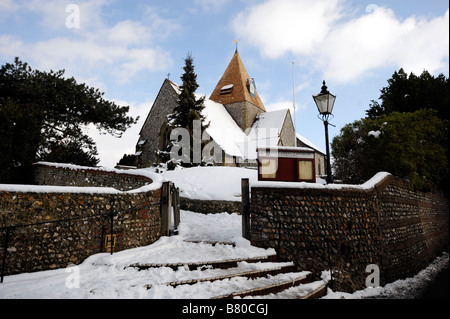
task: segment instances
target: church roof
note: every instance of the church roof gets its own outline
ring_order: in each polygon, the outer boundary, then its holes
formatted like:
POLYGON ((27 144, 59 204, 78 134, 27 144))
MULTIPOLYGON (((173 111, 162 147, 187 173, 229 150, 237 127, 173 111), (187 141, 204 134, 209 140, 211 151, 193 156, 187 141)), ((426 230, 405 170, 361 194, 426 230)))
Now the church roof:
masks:
MULTIPOLYGON (((247 159, 257 159, 256 149, 260 147, 277 146, 279 137, 283 123, 288 111, 287 109, 280 111, 261 113, 258 121, 256 121, 251 129, 251 133, 247 136, 236 123, 226 109, 223 104, 214 101, 209 98, 205 98, 203 114, 206 118, 206 123, 210 123, 206 131, 209 135, 228 155, 240 157, 247 159), (266 135, 266 132, 262 129, 268 129, 267 134, 271 134, 269 140, 266 135)), ((169 81, 176 93, 180 94, 181 90, 179 86, 173 82, 169 81)), ((196 95, 197 99, 202 96, 196 95)))
POLYGON ((284 109, 276 111, 262 113, 257 116, 255 121, 248 136, 253 140, 259 141, 261 146, 277 146, 280 139, 281 132, 286 118, 289 114, 289 109, 284 109), (267 145, 263 145, 264 142, 267 145))
POLYGON ((256 90, 253 97, 250 92, 249 87, 249 81, 252 80, 248 74, 237 50, 236 50, 226 70, 209 98, 213 101, 224 105, 238 102, 247 101, 264 111, 266 110, 256 90))

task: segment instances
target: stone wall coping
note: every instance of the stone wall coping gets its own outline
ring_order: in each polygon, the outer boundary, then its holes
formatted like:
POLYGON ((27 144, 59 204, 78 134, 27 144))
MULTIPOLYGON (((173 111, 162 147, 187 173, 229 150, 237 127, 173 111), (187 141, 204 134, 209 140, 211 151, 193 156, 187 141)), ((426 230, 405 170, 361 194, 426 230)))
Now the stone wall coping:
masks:
POLYGON ((163 182, 165 181, 163 177, 157 174, 144 169, 128 170, 124 172, 120 170, 101 167, 89 167, 70 164, 43 162, 38 162, 35 165, 67 169, 78 171, 90 171, 96 173, 116 174, 120 175, 129 176, 140 179, 149 179, 150 184, 143 186, 139 188, 127 191, 122 191, 109 187, 86 187, 72 186, 28 185, 6 184, 0 184, 0 192, 13 192, 36 193, 74 193, 107 194, 124 194, 143 193, 157 190, 161 188, 163 182))
POLYGON ((307 190, 330 191, 345 191, 368 192, 374 191, 378 188, 382 187, 394 176, 387 172, 379 172, 370 179, 363 184, 359 185, 347 184, 322 184, 318 183, 298 182, 265 181, 254 181, 250 183, 250 188, 259 188, 282 189, 300 189, 307 190))
POLYGON ((119 190, 113 188, 107 187, 89 187, 67 186, 29 185, 8 184, 0 184, 0 192, 9 192, 32 193, 73 193, 96 194, 117 194, 126 193, 119 190))

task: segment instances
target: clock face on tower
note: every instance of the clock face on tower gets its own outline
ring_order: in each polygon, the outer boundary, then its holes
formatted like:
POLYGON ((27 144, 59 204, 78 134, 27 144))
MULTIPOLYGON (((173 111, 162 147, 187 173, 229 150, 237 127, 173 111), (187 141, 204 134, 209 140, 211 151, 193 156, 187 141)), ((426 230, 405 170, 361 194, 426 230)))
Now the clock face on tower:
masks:
POLYGON ((252 78, 251 78, 247 81, 249 81, 249 91, 252 97, 255 97, 256 92, 256 88, 254 79, 252 78))

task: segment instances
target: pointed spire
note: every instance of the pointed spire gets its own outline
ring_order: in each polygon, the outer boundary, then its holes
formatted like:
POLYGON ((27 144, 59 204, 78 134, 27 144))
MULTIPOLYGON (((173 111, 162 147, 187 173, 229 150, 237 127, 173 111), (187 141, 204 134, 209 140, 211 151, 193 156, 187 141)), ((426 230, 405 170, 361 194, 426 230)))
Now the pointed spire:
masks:
POLYGON ((210 97, 211 100, 225 105, 237 102, 247 101, 265 112, 266 110, 259 96, 257 91, 251 91, 252 82, 254 83, 248 74, 236 48, 236 50, 229 64, 222 77, 218 83, 210 97))

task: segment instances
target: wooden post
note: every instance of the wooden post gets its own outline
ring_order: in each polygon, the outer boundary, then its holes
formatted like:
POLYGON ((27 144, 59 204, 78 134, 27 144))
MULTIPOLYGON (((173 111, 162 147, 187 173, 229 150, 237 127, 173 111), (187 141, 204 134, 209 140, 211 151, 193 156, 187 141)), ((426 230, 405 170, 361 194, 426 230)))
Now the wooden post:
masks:
POLYGON ((249 188, 249 179, 247 178, 241 180, 242 203, 242 236, 247 239, 250 240, 250 209, 249 188))
POLYGON ((172 206, 171 189, 172 183, 170 182, 163 182, 162 186, 161 197, 161 235, 164 236, 170 236, 171 222, 171 214, 172 206))
POLYGON ((174 227, 176 231, 180 222, 180 203, 179 188, 173 187, 173 191, 174 191, 173 195, 173 199, 174 217, 174 227))

